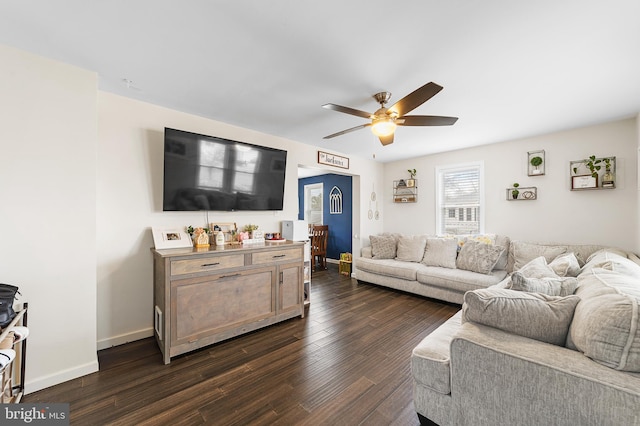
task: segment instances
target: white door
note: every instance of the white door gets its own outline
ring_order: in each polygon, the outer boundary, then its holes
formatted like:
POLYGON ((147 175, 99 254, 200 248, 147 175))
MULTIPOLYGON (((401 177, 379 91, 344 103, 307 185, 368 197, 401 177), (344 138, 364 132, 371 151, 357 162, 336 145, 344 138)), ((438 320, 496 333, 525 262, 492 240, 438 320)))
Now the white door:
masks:
POLYGON ((323 196, 323 183, 315 183, 317 184, 304 185, 304 219, 308 224, 317 225, 323 225, 323 208, 322 204, 323 196))

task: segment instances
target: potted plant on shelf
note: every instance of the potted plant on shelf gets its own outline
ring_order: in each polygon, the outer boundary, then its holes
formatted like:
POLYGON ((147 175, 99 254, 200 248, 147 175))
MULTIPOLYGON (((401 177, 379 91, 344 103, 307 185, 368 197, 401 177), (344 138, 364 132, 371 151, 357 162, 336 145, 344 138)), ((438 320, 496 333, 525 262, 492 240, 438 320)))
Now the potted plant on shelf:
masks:
POLYGON ((519 187, 519 183, 515 182, 517 183, 513 183, 513 188, 511 192, 512 196, 513 199, 517 199, 519 194, 519 190, 517 188, 519 187))
POLYGON ((535 168, 532 170, 532 174, 541 174, 541 169, 540 171, 539 167, 543 162, 542 158, 540 156, 536 156, 532 158, 531 157, 530 164, 535 168))
POLYGON ((415 185, 415 177, 417 173, 417 172, 415 168, 414 169, 410 169, 406 170, 408 171, 410 175, 410 179, 407 179, 406 184, 406 186, 410 187, 414 187, 415 185))

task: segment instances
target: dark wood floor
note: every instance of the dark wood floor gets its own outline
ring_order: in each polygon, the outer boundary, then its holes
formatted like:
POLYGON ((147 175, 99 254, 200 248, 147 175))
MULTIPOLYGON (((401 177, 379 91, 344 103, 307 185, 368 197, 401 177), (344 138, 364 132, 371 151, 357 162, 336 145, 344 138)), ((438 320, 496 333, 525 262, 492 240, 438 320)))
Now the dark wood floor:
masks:
POLYGON ((164 365, 154 339, 149 338, 98 352, 100 371, 26 396, 23 402, 69 402, 72 425, 196 425, 201 424, 224 425, 323 425, 419 425, 413 408, 410 354, 419 341, 456 312, 460 307, 363 283, 338 274, 336 265, 329 265, 329 270, 313 273, 311 300, 304 319, 297 318, 173 359, 169 365, 164 365))

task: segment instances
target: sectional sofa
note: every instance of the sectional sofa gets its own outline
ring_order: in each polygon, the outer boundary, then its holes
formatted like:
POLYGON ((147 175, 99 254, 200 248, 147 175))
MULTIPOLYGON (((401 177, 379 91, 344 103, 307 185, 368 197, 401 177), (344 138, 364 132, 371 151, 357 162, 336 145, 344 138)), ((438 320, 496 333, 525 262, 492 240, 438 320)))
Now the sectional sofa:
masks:
POLYGON ((635 254, 595 245, 542 244, 510 241, 503 280, 489 287, 470 290, 462 296, 462 309, 418 344, 411 354, 411 366, 414 384, 414 405, 422 424, 455 425, 640 425, 640 260, 635 254))

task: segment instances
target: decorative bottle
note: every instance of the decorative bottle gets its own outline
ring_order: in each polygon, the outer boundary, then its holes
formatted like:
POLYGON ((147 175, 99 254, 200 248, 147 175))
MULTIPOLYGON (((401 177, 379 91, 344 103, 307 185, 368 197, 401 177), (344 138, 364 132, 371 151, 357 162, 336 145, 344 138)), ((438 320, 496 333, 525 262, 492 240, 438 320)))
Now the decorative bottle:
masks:
POLYGON ((607 166, 605 172, 603 175, 602 184, 602 188, 614 188, 615 186, 615 176, 608 165, 607 166))

